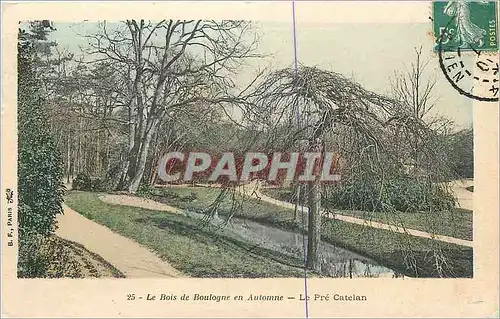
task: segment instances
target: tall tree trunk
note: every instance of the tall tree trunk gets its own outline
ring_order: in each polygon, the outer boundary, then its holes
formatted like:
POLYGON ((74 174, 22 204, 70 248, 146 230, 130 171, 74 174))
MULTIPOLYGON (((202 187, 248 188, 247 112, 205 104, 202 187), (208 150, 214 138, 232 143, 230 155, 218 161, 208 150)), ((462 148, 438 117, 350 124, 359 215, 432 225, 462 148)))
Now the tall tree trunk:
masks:
MULTIPOLYGON (((307 191, 308 199, 308 244, 306 268, 316 271, 321 271, 320 249, 321 239, 321 183, 320 179, 321 175, 322 160, 316 161, 314 170, 315 180, 308 183, 307 191)), ((321 152, 323 155, 322 141, 318 138, 316 138, 310 142, 310 150, 313 152, 321 152)))
MULTIPOLYGON (((157 133, 156 132, 153 146, 153 150, 152 163, 150 167, 149 177, 148 180, 151 185, 154 185, 157 175, 157 164, 161 155, 162 146, 159 142, 159 134, 157 133)), ((166 144, 168 145, 169 135, 167 135, 167 140, 166 144)))
POLYGON ((71 159, 71 135, 69 130, 67 138, 67 157, 66 161, 67 161, 66 165, 67 169, 66 173, 67 175, 67 183, 71 182, 70 181, 70 177, 71 159))
POLYGON ((96 142, 96 148, 95 152, 96 156, 95 161, 95 167, 96 175, 100 177, 101 175, 101 162, 102 158, 100 148, 100 131, 97 131, 96 142))
POLYGON ((308 269, 319 271, 321 270, 320 250, 321 236, 321 186, 318 178, 317 180, 308 183, 308 208, 309 212, 308 217, 308 238, 307 261, 306 265, 308 269))
POLYGON ((302 205, 301 200, 300 202, 301 190, 302 185, 299 182, 296 187, 295 201, 296 203, 294 210, 294 219, 293 217, 294 222, 298 222, 299 220, 298 207, 302 205))
POLYGON ((84 173, 88 175, 89 174, 88 169, 87 159, 88 145, 88 139, 87 134, 84 134, 83 139, 82 159, 82 168, 84 173))
POLYGON ((105 168, 105 173, 107 173, 110 169, 110 145, 109 136, 107 133, 105 136, 106 149, 105 156, 105 161, 103 164, 105 168))
POLYGON ((124 190, 128 188, 128 184, 130 180, 129 175, 130 177, 130 164, 134 159, 136 155, 134 151, 135 149, 135 136, 136 132, 133 114, 132 105, 128 110, 128 121, 129 119, 128 128, 128 134, 129 140, 128 147, 128 151, 125 163, 122 166, 121 170, 120 177, 117 187, 118 190, 124 190))
POLYGON ((146 166, 147 157, 152 138, 157 125, 157 120, 152 120, 150 125, 148 129, 146 129, 145 134, 140 146, 136 162, 134 164, 135 169, 132 176, 128 190, 131 193, 136 193, 137 190, 143 178, 146 166))
POLYGON ((79 118, 79 122, 78 139, 78 145, 76 162, 77 166, 76 171, 77 174, 80 173, 82 165, 82 160, 81 162, 82 156, 81 138, 82 130, 82 120, 83 119, 79 118))

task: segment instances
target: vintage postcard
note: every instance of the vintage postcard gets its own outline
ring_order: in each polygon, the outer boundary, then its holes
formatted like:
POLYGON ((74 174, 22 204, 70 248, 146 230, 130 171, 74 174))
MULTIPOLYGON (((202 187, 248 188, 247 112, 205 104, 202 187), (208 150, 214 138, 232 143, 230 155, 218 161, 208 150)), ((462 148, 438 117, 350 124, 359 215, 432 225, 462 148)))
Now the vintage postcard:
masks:
POLYGON ((2 2, 2 221, 2 316, 13 318, 59 317, 224 318, 498 317, 498 225, 499 3, 495 1, 289 1, 29 2, 2 2))

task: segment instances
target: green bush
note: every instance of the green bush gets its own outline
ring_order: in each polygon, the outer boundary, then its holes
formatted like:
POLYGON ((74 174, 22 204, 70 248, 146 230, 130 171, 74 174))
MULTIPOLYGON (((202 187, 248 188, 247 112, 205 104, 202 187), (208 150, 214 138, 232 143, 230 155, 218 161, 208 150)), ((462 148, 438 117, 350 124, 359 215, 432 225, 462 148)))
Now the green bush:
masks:
POLYGON ((77 190, 81 190, 88 191, 90 190, 92 186, 92 182, 90 178, 87 174, 83 173, 78 173, 75 179, 73 179, 72 185, 72 189, 77 190))
POLYGON ((330 188, 327 196, 325 200, 328 206, 332 208, 351 210, 378 211, 394 210, 403 212, 438 211, 451 210, 454 206, 455 201, 454 197, 441 186, 425 181, 403 176, 398 176, 387 180, 368 178, 359 178, 346 181, 335 187, 330 188))
POLYGON ((72 185, 72 189, 77 190, 86 191, 90 191, 97 192, 106 190, 105 183, 99 178, 92 179, 91 177, 84 173, 78 173, 75 179, 73 180, 72 185))
POLYGON ((105 190, 104 183, 100 178, 96 178, 91 180, 91 186, 90 191, 98 192, 103 191, 105 190))
POLYGON ((102 188, 109 191, 114 190, 116 190, 120 182, 121 173, 122 169, 122 164, 120 158, 116 158, 112 157, 110 162, 116 161, 116 163, 115 164, 111 164, 110 168, 107 170, 104 176, 102 183, 102 188))
POLYGON ((149 198, 153 197, 154 194, 155 196, 155 187, 151 185, 147 184, 143 184, 139 185, 136 195, 141 196, 139 197, 149 198))
MULTIPOLYGON (((469 129, 465 129, 451 135, 448 138, 449 147, 448 152, 449 156, 448 160, 449 164, 452 168, 456 176, 464 178, 474 178, 474 151, 473 153, 474 145, 474 136, 472 128, 469 129)), ((456 178, 454 175, 452 178, 456 178)))

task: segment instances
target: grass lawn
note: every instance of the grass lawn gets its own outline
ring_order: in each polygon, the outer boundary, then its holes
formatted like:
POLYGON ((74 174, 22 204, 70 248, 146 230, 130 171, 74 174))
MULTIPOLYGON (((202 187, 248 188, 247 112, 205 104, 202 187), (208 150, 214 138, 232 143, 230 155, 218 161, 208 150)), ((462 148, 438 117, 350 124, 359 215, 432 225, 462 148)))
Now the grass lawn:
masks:
MULTIPOLYGON (((445 276, 452 277, 472 277, 472 249, 470 248, 383 230, 336 220, 324 219, 322 236, 325 241, 371 258, 386 266, 409 276, 432 277, 438 276, 435 265, 437 260, 440 265, 442 255, 446 257, 446 264, 441 265, 445 276)), ((232 212, 234 216, 241 217, 289 230, 304 233, 307 226, 307 216, 303 223, 300 215, 294 220, 294 211, 251 198, 244 200, 239 195, 235 195, 234 201, 230 194, 221 203, 218 209, 218 215, 226 215, 232 212)), ((212 204, 220 193, 220 189, 212 189, 200 187, 173 187, 155 190, 154 200, 163 202, 180 208, 198 212, 203 212, 212 204)))
POLYGON ((124 236, 128 237, 153 250, 163 259, 170 262, 172 266, 188 275, 196 277, 303 277, 302 267, 303 261, 250 245, 241 239, 224 231, 214 233, 198 227, 198 223, 192 219, 181 215, 132 207, 108 204, 99 200, 96 193, 70 191, 66 197, 65 203, 72 208, 86 217, 99 223, 124 236))
MULTIPOLYGON (((394 214, 379 212, 375 212, 348 210, 336 210, 337 213, 341 214, 365 219, 400 226, 404 225, 405 227, 428 232, 468 240, 472 240, 473 234, 473 216, 472 211, 461 208, 456 208, 451 213, 450 211, 426 213, 426 212, 415 213, 407 212, 399 212, 394 214)), ((261 192, 273 198, 285 201, 289 200, 289 191, 285 189, 265 189, 261 192)))

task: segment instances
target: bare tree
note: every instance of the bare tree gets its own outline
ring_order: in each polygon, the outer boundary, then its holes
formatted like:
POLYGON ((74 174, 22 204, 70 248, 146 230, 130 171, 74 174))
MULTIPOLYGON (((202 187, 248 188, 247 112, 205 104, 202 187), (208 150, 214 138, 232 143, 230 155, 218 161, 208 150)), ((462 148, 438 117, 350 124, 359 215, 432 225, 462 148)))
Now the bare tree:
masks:
POLYGON ((157 22, 129 20, 111 27, 105 22, 101 24, 100 33, 88 36, 92 54, 96 55, 95 61, 108 61, 114 65, 115 72, 123 78, 119 103, 126 111, 125 123, 128 127, 128 153, 126 163, 123 167, 120 187, 134 193, 137 189, 143 177, 151 141, 159 125, 169 112, 182 112, 187 105, 202 101, 209 101, 219 104, 233 100, 235 85, 232 78, 246 58, 258 56, 254 53, 256 39, 250 32, 251 23, 243 21, 165 20, 157 22))
POLYGON ((433 95, 434 88, 436 84, 436 79, 428 76, 427 71, 430 59, 424 60, 422 56, 422 47, 414 48, 415 55, 414 60, 410 65, 410 69, 406 69, 404 72, 400 71, 395 71, 393 78, 391 80, 393 94, 395 99, 403 103, 400 105, 406 108, 413 113, 413 116, 422 119, 424 119, 434 107, 437 99, 433 95))
MULTIPOLYGON (((434 90, 436 83, 436 79, 432 77, 428 74, 428 70, 430 59, 423 59, 422 54, 422 46, 418 48, 414 48, 414 58, 409 67, 405 66, 405 71, 395 71, 394 75, 391 79, 392 93, 394 98, 402 103, 399 105, 416 118, 435 123, 441 119, 430 117, 430 111, 434 108, 437 99, 434 95, 434 90)), ((412 136, 409 143, 406 137, 404 143, 402 151, 411 154, 411 165, 415 170, 419 166, 420 158, 420 154, 419 150, 423 141, 417 136, 412 136), (408 146, 411 149, 407 150, 408 146)))

